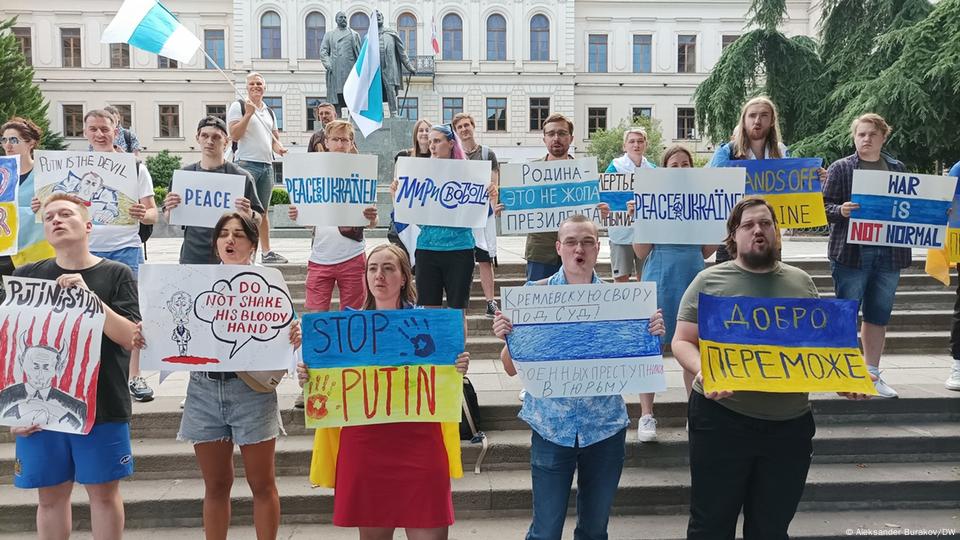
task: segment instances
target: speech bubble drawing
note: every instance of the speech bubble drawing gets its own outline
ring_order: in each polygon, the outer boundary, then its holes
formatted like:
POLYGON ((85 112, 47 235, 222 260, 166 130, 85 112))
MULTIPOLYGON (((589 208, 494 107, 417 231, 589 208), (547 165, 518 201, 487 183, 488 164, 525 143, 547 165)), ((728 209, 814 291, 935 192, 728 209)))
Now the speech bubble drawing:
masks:
POLYGON ((213 284, 211 290, 198 294, 194 304, 194 313, 198 319, 210 324, 215 338, 221 342, 233 344, 229 355, 231 359, 248 343, 252 340, 263 342, 270 341, 276 338, 281 330, 292 322, 294 314, 293 305, 289 295, 284 290, 269 283, 259 274, 252 272, 243 272, 228 280, 219 280, 213 284))

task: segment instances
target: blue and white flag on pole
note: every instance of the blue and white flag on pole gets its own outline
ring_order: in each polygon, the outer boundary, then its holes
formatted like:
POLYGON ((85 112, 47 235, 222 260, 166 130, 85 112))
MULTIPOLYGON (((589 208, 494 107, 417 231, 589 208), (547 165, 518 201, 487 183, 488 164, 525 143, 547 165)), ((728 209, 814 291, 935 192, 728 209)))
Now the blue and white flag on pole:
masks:
MULTIPOLYGON (((380 62, 379 32, 376 24, 371 24, 363 41, 356 63, 350 72, 343 88, 344 99, 352 117, 365 137, 382 126, 383 119, 382 78, 380 62)), ((370 16, 372 22, 376 17, 370 16)))
POLYGON ((201 44, 199 39, 183 26, 169 10, 155 0, 125 0, 115 17, 102 34, 101 43, 127 43, 137 48, 185 63, 190 63, 201 44))

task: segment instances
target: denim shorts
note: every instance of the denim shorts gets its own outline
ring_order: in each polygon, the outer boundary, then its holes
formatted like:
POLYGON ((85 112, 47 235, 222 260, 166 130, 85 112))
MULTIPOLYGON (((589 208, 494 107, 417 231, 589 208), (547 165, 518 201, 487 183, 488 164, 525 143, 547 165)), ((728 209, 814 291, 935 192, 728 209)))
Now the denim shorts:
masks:
POLYGON ((127 265, 132 270, 135 280, 138 276, 139 268, 140 264, 144 262, 143 252, 141 246, 122 248, 116 250, 103 252, 91 252, 93 255, 127 265))
POLYGON ((42 430, 26 437, 16 436, 16 457, 14 469, 14 483, 16 487, 29 489, 54 486, 67 481, 74 481, 81 484, 100 484, 124 478, 133 474, 134 466, 131 450, 129 423, 124 422, 96 423, 87 435, 74 434, 42 430))
POLYGON ((264 210, 268 209, 270 205, 274 183, 274 170, 272 164, 267 163, 239 160, 236 164, 243 169, 250 173, 253 178, 258 197, 264 210))
POLYGON ((873 246, 861 246, 861 263, 859 268, 848 266, 831 261, 832 276, 834 281, 837 299, 857 300, 862 310, 863 322, 885 327, 889 321, 900 276, 900 270, 888 270, 882 259, 884 254, 882 250, 891 248, 880 248, 873 246))
POLYGON ((280 416, 276 392, 255 392, 239 376, 223 380, 211 379, 206 372, 191 372, 180 428, 177 439, 195 444, 219 441, 231 441, 240 446, 258 443, 276 438, 282 431, 280 416))

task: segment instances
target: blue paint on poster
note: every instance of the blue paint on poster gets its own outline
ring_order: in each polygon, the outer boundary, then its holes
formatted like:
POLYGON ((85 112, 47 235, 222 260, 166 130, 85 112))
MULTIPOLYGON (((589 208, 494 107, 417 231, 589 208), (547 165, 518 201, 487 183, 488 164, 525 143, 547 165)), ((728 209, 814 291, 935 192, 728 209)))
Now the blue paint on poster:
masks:
POLYGON ((947 222, 951 201, 942 201, 881 195, 853 194, 851 198, 852 202, 860 204, 860 208, 852 211, 851 218, 859 220, 882 221, 943 226, 947 222))
POLYGON ((577 206, 598 204, 601 200, 598 180, 594 179, 586 182, 580 182, 538 185, 523 187, 501 187, 499 193, 500 201, 508 211, 515 211, 577 206))
POLYGON ((622 192, 617 191, 613 192, 600 192, 600 201, 608 204, 612 212, 621 211, 628 211, 627 203, 634 199, 634 192, 622 192))
POLYGON ((822 165, 822 158, 787 158, 785 159, 737 160, 729 162, 728 166, 746 168, 745 195, 760 195, 806 193, 821 193, 821 181, 818 172, 822 165))
POLYGON ((661 355, 660 338, 650 334, 648 329, 649 319, 586 321, 571 323, 517 324, 508 336, 507 341, 511 356, 518 361, 528 362, 566 360, 592 360, 614 358, 628 358, 661 355))

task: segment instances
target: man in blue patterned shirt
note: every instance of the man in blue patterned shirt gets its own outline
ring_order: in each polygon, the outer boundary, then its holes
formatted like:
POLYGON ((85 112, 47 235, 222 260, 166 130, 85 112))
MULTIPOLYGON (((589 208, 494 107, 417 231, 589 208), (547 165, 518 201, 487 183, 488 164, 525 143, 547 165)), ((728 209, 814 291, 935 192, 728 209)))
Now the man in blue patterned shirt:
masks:
MULTIPOLYGON (((576 539, 593 540, 606 539, 609 515, 623 467, 626 431, 629 423, 624 399, 619 395, 575 398, 539 398, 527 393, 519 416, 532 427, 531 464, 533 487, 533 521, 526 536, 527 540, 552 540, 561 538, 573 476, 578 469, 577 524, 575 535, 576 539)), ((556 248, 561 260, 561 270, 549 278, 526 285, 553 285, 602 283, 594 270, 599 252, 599 234, 596 225, 581 215, 574 215, 560 223, 556 248)), ((504 339, 512 330, 512 321, 499 310, 494 317, 493 329, 498 338, 504 339)), ((650 320, 649 331, 655 335, 661 335, 666 331, 660 310, 650 320)), ((516 370, 508 349, 504 347, 501 357, 505 370, 511 376, 516 375, 516 370)))

